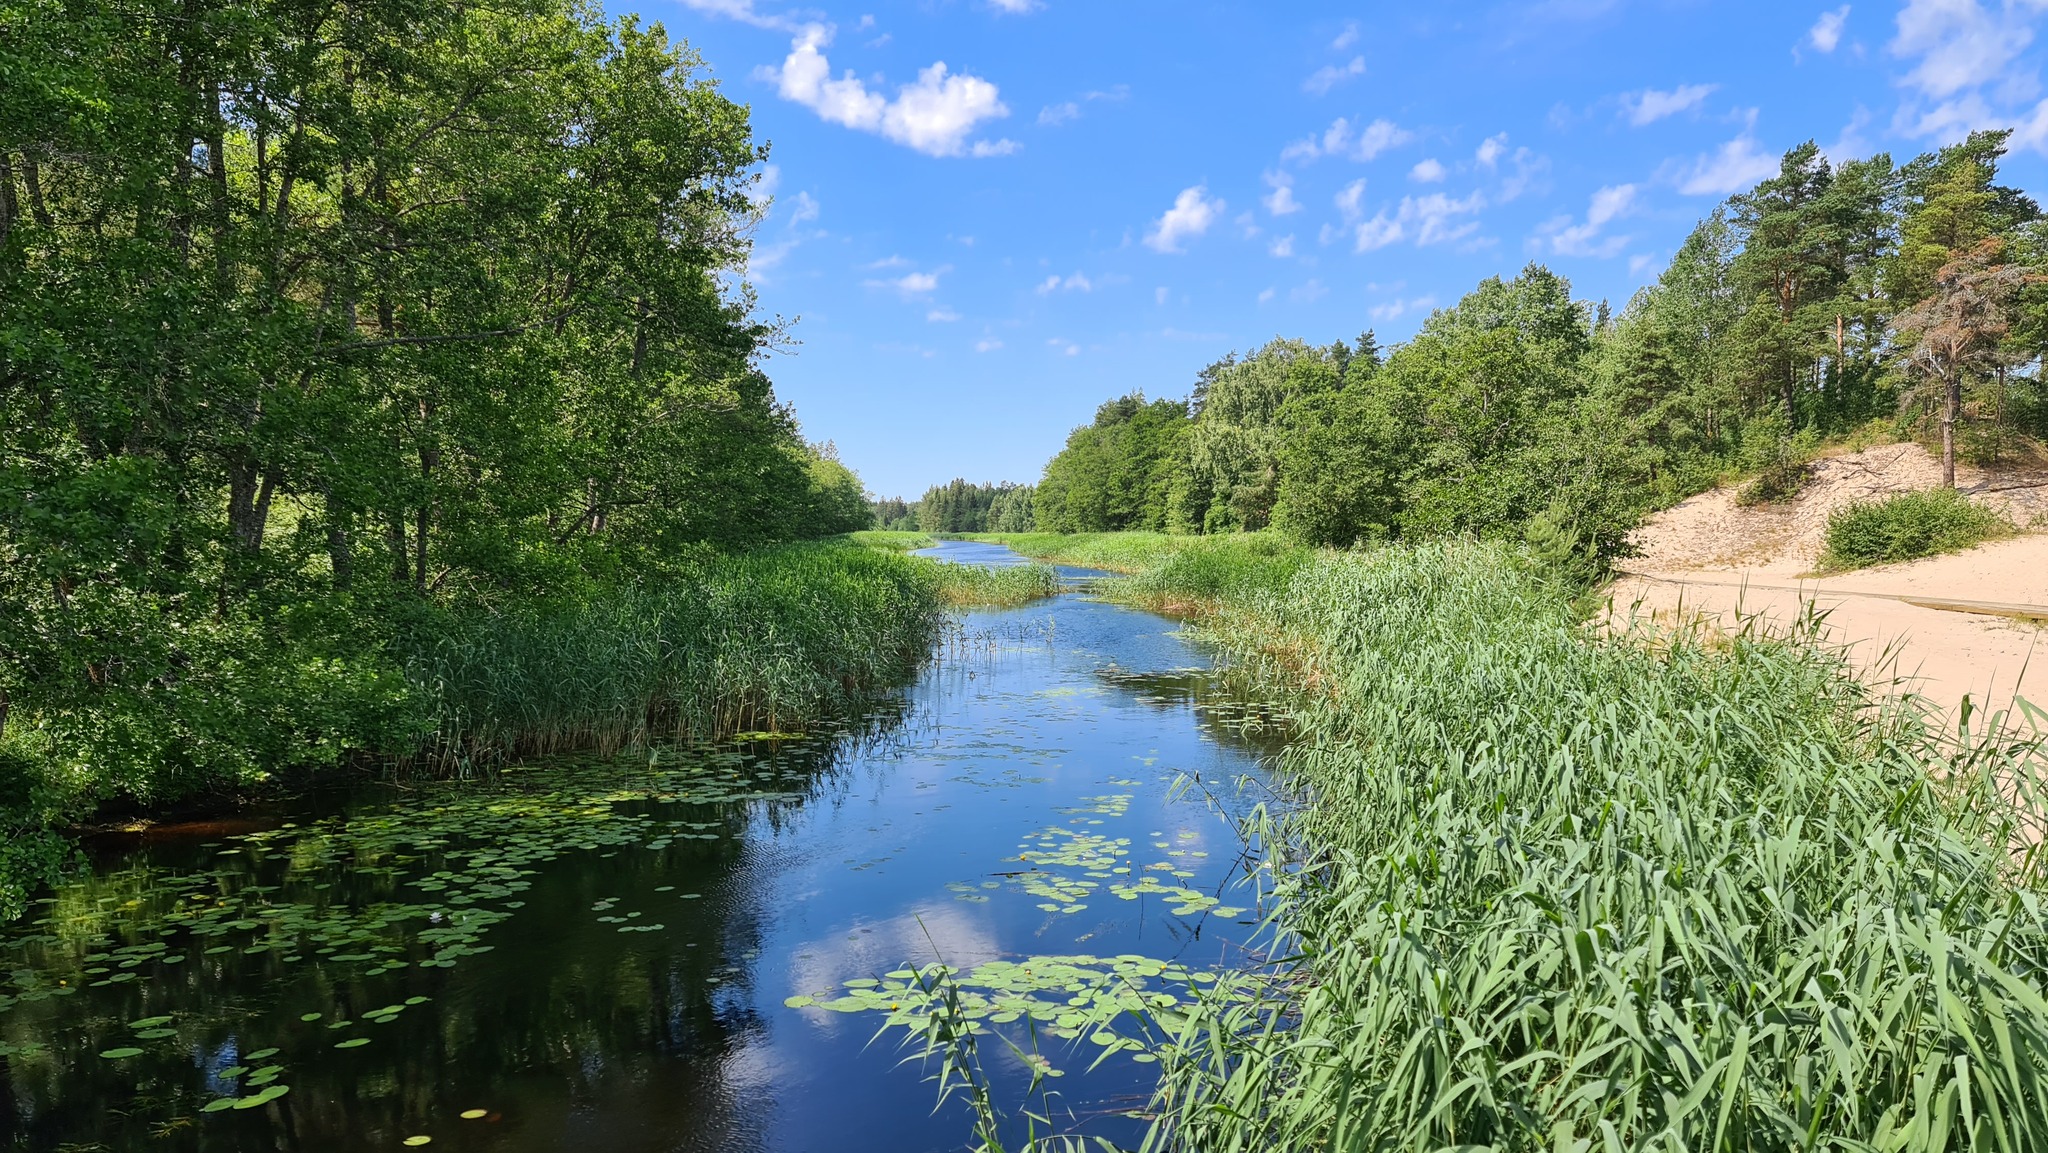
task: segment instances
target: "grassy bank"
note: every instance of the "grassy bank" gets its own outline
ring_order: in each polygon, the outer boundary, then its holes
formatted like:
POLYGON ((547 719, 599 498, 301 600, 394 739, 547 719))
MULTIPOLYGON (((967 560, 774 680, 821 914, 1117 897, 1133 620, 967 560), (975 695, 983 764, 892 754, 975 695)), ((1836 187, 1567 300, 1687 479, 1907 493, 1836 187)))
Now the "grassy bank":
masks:
POLYGON ((1280 1149, 2023 1149, 2048 1147, 2048 999, 2043 875, 2004 793, 2032 792, 2034 761, 2026 748, 1954 745, 1910 713, 1876 706, 1835 656, 1798 637, 1592 636, 1572 609, 1573 592, 1509 549, 1463 543, 1287 557, 1247 541, 1176 553, 1111 592, 1139 603, 1208 603, 1204 629, 1294 695, 1299 733, 1281 773, 1306 803, 1273 822, 1280 858, 1268 874, 1281 974, 1261 998, 1214 1001, 1186 1019, 1164 1058, 1152 1147, 1220 1152, 1280 1149))

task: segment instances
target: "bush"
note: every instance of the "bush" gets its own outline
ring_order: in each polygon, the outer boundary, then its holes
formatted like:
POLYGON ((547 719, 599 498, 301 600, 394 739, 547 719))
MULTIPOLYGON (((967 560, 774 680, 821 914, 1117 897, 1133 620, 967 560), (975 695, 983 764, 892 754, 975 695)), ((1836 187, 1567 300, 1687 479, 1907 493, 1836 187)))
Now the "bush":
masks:
POLYGON ((1825 550, 1819 566, 1824 571, 1841 571, 1957 551, 2014 532, 2014 527, 1994 512, 1974 504, 1953 489, 1940 488, 1919 492, 1902 493, 1877 502, 1859 502, 1839 508, 1829 517, 1825 550))

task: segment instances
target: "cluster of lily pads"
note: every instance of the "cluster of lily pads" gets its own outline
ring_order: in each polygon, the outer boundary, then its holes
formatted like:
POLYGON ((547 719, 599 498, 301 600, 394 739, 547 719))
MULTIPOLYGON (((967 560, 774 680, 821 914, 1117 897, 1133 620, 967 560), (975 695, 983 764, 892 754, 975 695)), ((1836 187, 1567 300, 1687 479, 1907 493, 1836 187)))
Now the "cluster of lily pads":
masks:
MULTIPOLYGON (((181 872, 135 863, 74 882, 43 901, 39 918, 0 940, 0 1016, 21 1006, 94 989, 155 980, 200 965, 210 977, 240 959, 264 956, 270 965, 316 963, 367 979, 408 968, 452 968, 464 957, 490 951, 484 935, 516 913, 541 864, 571 852, 615 853, 721 841, 731 836, 732 805, 795 802, 805 794, 794 757, 725 752, 657 755, 643 761, 553 761, 544 777, 510 769, 497 784, 432 785, 423 799, 373 812, 233 836, 211 844, 216 866, 201 872, 181 872), (712 820, 679 818, 646 802, 727 807, 712 820)), ((289 1092, 270 1047, 210 1073, 219 1096, 201 1108, 206 1112, 259 1108, 289 1092)), ((173 1018, 162 1014, 131 1023, 126 1039, 99 1051, 106 1060, 123 1061, 180 1043, 173 1018)), ((339 1021, 311 1011, 300 1022, 334 1031, 390 1022, 428 998, 414 997, 339 1021)), ((0 1058, 55 1053, 47 1026, 33 1026, 0 1043, 0 1058)), ((663 927, 632 914, 617 918, 622 932, 652 932, 663 927)), ((329 1044, 343 1050, 370 1045, 371 1037, 350 1031, 329 1044)))
MULTIPOLYGON (((994 1027, 1027 1021, 1035 1034, 1073 1041, 1085 1039, 1108 1053, 1127 1052, 1139 1063, 1151 1063, 1179 1023, 1178 1013, 1206 989, 1228 992, 1253 979, 1249 975, 1201 970, 1136 954, 1109 957, 1086 955, 1043 956, 1017 961, 992 961, 964 971, 940 964, 845 981, 841 990, 822 990, 786 998, 787 1007, 831 1012, 884 1014, 883 1028, 905 1027, 916 1033, 936 1015, 954 1014, 954 1024, 968 1033, 986 1033, 994 1027)), ((1046 1066, 1048 1075, 1059 1076, 1061 1071, 1046 1066)))
MULTIPOLYGON (((1020 853, 1008 860, 1032 867, 1013 876, 1027 893, 1041 898, 1040 908, 1050 913, 1073 914, 1087 909, 1087 898, 1106 884, 1111 893, 1126 901, 1157 893, 1173 902, 1169 911, 1179 917, 1206 913, 1232 918, 1247 911, 1242 907, 1224 905, 1219 898, 1160 879, 1168 876, 1176 881, 1193 878, 1197 872, 1172 859, 1148 864, 1137 870, 1130 862, 1132 837, 1112 837, 1057 824, 1030 835, 1020 845, 1020 853), (1056 872, 1055 868, 1080 869, 1081 875, 1056 872)), ((1067 815, 1097 814, 1121 817, 1128 809, 1130 794, 1083 798, 1085 805, 1062 810, 1067 815)), ((1173 847, 1171 841, 1152 841, 1171 858, 1206 857, 1204 850, 1173 847)), ((1101 824, 1099 819, 1084 818, 1076 823, 1101 824)), ((1181 832, 1181 840, 1193 840, 1194 833, 1181 832)))

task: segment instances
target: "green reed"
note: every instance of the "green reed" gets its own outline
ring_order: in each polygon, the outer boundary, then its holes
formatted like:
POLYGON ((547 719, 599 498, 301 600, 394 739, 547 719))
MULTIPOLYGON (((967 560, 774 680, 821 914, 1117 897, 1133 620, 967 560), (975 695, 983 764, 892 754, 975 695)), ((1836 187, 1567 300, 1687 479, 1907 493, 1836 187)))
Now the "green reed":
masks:
POLYGON ((1284 582, 1222 603, 1207 631, 1296 694, 1298 739, 1282 768, 1302 803, 1265 829, 1284 850, 1267 865, 1278 963, 1262 996, 1211 1001, 1186 1018, 1165 1058, 1151 1149, 1544 1150, 2048 1149, 2048 930, 2036 832, 2038 746, 1996 729, 1945 736, 1911 706, 1874 697, 1812 635, 1591 634, 1572 610, 1572 593, 1505 548, 1452 543, 1313 557, 1284 582))
POLYGON ((657 587, 614 586, 584 597, 510 611, 462 613, 406 655, 407 676, 432 710, 425 761, 440 770, 458 770, 504 758, 581 748, 609 751, 650 741, 713 737, 740 731, 799 729, 824 714, 844 714, 913 672, 937 635, 944 601, 935 566, 843 543, 791 547, 705 560, 675 582, 657 587))

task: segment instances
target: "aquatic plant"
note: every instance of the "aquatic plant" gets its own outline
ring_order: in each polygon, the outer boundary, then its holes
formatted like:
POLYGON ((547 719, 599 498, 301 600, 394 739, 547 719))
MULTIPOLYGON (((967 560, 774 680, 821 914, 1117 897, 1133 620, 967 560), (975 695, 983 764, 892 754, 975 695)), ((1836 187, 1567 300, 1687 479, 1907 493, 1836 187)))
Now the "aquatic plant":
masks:
POLYGON ((651 741, 714 737, 739 731, 796 729, 822 714, 844 715, 915 670, 938 632, 942 587, 937 567, 865 548, 827 544, 794 546, 702 561, 683 579, 656 587, 624 586, 568 601, 458 614, 440 634, 427 636, 404 656, 407 677, 433 709, 430 743, 418 761, 457 772, 512 757, 575 749, 610 751, 651 741))
POLYGON ((2048 936, 2038 844, 2038 748, 1994 729, 1944 738, 1910 707, 1880 700, 1810 635, 1588 634, 1567 592, 1507 548, 1451 543, 1317 556, 1282 584, 1229 598, 1206 630, 1295 693, 1298 737, 1283 770, 1306 804, 1263 823, 1279 955, 1294 958, 1257 993, 1206 999, 1166 1048, 1150 1148, 1203 1150, 1666 1149, 2022 1149, 2047 1147, 2048 936))

